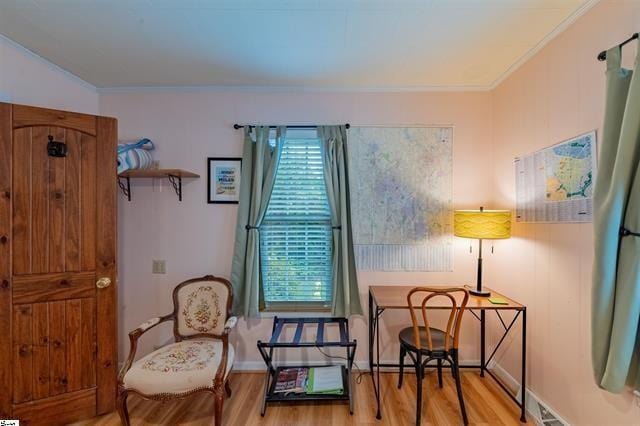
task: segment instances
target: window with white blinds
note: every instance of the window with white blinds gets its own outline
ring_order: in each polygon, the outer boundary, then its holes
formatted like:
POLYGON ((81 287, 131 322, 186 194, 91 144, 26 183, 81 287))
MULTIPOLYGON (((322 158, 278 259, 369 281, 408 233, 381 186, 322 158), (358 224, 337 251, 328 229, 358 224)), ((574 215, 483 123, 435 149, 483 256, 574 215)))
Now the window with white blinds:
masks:
POLYGON ((332 299, 332 231, 329 208, 323 171, 320 141, 316 138, 301 138, 289 137, 285 140, 277 171, 272 195, 263 221, 260 227, 263 308, 268 310, 279 307, 329 307, 332 299))

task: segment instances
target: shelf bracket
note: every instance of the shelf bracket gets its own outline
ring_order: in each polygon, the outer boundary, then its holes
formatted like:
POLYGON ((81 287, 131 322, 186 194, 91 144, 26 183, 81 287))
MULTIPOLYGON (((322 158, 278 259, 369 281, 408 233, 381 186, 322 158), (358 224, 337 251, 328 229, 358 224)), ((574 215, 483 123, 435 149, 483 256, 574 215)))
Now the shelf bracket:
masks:
POLYGON ((175 191, 178 196, 180 203, 182 200, 182 180, 181 176, 177 176, 169 174, 167 176, 169 181, 171 182, 175 191))
POLYGON ((131 177, 120 177, 119 175, 118 180, 118 184, 122 192, 127 198, 130 203, 131 199, 130 178, 131 177), (122 181, 124 180, 125 182, 122 181))

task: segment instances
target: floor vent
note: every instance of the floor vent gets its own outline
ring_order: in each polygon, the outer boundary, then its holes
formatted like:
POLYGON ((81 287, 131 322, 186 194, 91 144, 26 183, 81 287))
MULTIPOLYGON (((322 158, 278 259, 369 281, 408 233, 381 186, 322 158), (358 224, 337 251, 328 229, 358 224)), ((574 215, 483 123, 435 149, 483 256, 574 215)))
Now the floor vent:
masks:
POLYGON ((529 412, 536 417, 536 424, 543 426, 569 426, 559 419, 546 407, 542 404, 536 400, 535 405, 537 408, 536 412, 529 412))

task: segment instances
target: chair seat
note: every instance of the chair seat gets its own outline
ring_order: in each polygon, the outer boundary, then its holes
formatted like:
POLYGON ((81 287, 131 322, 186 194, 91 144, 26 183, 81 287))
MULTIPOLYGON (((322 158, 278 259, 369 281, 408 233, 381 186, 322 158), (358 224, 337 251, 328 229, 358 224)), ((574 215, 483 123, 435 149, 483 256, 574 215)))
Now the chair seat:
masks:
MULTIPOLYGON (((170 344, 155 351, 135 362, 125 376, 123 382, 125 388, 138 391, 147 395, 164 394, 179 394, 202 388, 212 388, 215 376, 222 357, 223 345, 221 341, 210 339, 193 339, 170 344)), ((229 374, 234 360, 234 347, 229 343, 228 356, 225 377, 229 374)))
MULTIPOLYGON (((445 332, 437 328, 430 327, 431 338, 434 351, 441 351, 445 349, 445 332)), ((400 331, 399 336, 400 341, 412 348, 416 350, 413 327, 406 327, 400 331)), ((428 350, 429 348, 425 327, 419 327, 420 342, 422 350, 428 350)), ((454 337, 450 336, 449 341, 452 346, 453 338, 454 337)))

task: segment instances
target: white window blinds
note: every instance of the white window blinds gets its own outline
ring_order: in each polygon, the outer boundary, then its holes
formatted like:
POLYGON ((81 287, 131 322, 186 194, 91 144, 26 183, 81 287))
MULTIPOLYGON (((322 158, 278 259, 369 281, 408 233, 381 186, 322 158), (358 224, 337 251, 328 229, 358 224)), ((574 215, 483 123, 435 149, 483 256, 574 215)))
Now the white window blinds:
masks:
POLYGON ((332 298, 332 232, 330 215, 322 166, 321 146, 318 138, 298 138, 292 137, 285 140, 276 175, 273 192, 260 230, 263 297, 264 308, 268 309, 281 304, 330 306, 332 298))

